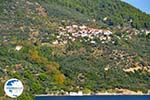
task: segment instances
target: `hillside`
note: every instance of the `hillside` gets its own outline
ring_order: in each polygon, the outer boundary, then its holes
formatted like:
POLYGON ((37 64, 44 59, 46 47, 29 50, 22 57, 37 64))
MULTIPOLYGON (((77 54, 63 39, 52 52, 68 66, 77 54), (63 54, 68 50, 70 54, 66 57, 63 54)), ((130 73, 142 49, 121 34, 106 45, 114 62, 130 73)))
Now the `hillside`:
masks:
POLYGON ((120 90, 131 90, 136 92, 139 91, 146 94, 150 89, 150 37, 150 16, 127 4, 118 0, 46 0, 0 0, 0 73, 0 99, 5 100, 9 99, 5 94, 3 90, 3 86, 6 80, 14 77, 19 79, 23 82, 25 89, 22 95, 17 100, 32 100, 35 95, 44 94, 54 94, 58 95, 81 91, 86 94, 94 94, 102 92, 109 92, 120 93, 120 90))
POLYGON ((58 1, 52 0, 31 0, 31 2, 27 1, 19 1, 18 0, 19 4, 15 4, 18 3, 11 0, 9 1, 1 0, 1 7, 2 9, 1 14, 7 17, 15 16, 15 18, 21 18, 29 16, 36 17, 36 15, 40 15, 48 16, 48 18, 51 18, 56 21, 67 20, 70 22, 77 22, 82 24, 83 23, 93 23, 93 21, 97 23, 98 25, 105 26, 123 26, 132 27, 140 29, 141 28, 150 29, 150 15, 146 15, 146 14, 131 6, 130 5, 120 1, 121 0, 93 0, 95 1, 87 0, 56 0, 58 1), (8 5, 9 3, 9 7, 8 5), (26 6, 26 10, 25 8, 26 6), (40 8, 41 6, 41 10, 40 8))
POLYGON ((145 15, 147 14, 143 13, 129 5, 124 3, 119 0, 93 0, 95 1, 87 0, 56 0, 58 1, 53 0, 49 1, 50 0, 41 0, 41 1, 39 0, 39 2, 43 3, 43 6, 48 9, 49 16, 53 16, 72 19, 74 20, 78 20, 80 22, 87 21, 91 21, 95 20, 98 24, 102 25, 102 24, 110 26, 130 26, 137 28, 150 28, 150 22, 149 24, 150 19, 150 15, 145 15), (54 7, 54 5, 57 5, 57 7, 54 7), (107 20, 104 20, 104 18, 107 18, 107 20), (45 5, 44 3, 46 2, 47 4, 45 5), (131 21, 132 19, 132 23, 131 21), (52 12, 53 11, 55 12, 52 12))

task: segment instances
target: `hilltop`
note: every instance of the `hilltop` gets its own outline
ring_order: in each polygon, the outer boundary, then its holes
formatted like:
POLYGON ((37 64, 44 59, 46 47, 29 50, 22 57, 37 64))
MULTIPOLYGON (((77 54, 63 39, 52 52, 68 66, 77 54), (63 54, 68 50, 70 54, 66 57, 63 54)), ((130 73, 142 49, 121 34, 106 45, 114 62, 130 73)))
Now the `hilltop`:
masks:
POLYGON ((119 0, 93 0, 95 1, 87 0, 56 0, 58 1, 52 0, 31 0, 23 1, 25 0, 18 1, 14 1, 10 0, 10 1, 1 0, 1 16, 6 17, 11 17, 20 19, 31 18, 33 23, 34 21, 32 18, 47 17, 48 20, 54 20, 59 23, 65 20, 66 23, 74 23, 76 22, 82 24, 84 23, 89 24, 94 23, 92 24, 97 24, 101 26, 107 26, 105 27, 112 26, 119 26, 123 27, 123 26, 136 28, 138 29, 142 28, 146 29, 150 29, 150 15, 146 14, 135 8, 126 3, 122 2, 119 0))

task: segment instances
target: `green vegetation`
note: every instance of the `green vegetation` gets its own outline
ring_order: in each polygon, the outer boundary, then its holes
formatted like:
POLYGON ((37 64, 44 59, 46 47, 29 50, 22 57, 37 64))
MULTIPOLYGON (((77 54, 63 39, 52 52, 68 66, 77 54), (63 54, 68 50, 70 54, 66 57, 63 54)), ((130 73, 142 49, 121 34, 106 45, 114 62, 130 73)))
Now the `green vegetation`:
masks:
POLYGON ((95 92, 118 88, 123 88, 137 91, 140 90, 146 93, 150 87, 150 72, 144 70, 138 70, 134 72, 126 72, 122 70, 139 66, 143 68, 149 66, 150 66, 150 36, 141 31, 150 29, 150 15, 143 13, 129 5, 118 0, 14 0, 0 0, 0 71, 0 98, 8 99, 8 97, 4 96, 3 86, 6 80, 14 77, 19 79, 23 82, 25 89, 23 94, 17 100, 32 100, 36 94, 48 94, 63 90, 68 92, 81 90, 85 93, 95 92), (52 43, 56 38, 56 34, 58 34, 58 27, 63 26, 74 24, 80 25, 84 24, 91 27, 106 28, 112 30, 112 41, 104 43, 97 38, 95 38, 96 44, 91 44, 87 42, 81 42, 82 38, 81 38, 74 42, 70 41, 64 45, 52 45, 52 43), (136 35, 132 35, 125 31, 124 29, 134 30, 137 29, 141 32, 136 35), (18 46, 23 46, 20 50, 15 49, 18 46), (106 72, 105 68, 109 68, 106 72), (118 28, 119 25, 122 28, 118 28), (127 37, 131 35, 131 38, 127 37))
POLYGON ((150 15, 145 15, 147 14, 143 13, 129 5, 122 2, 119 1, 121 0, 93 0, 95 1, 87 0, 56 0, 58 1, 52 0, 38 0, 39 2, 43 4, 43 6, 47 9, 49 16, 56 17, 62 19, 72 19, 73 21, 77 21, 80 23, 86 22, 88 21, 92 22, 93 19, 95 19, 97 23, 97 24, 101 25, 114 26, 129 26, 140 29, 141 28, 143 28, 150 29, 150 15), (102 20, 105 18, 107 18, 107 20, 102 20), (44 3, 46 2, 47 4, 44 3))

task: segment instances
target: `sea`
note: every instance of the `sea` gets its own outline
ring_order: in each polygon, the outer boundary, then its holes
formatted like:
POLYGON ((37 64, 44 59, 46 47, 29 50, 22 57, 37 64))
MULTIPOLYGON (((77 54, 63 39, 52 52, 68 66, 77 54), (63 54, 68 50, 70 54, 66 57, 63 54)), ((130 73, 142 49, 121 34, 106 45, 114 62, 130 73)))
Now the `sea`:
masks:
POLYGON ((35 97, 35 100, 150 100, 150 95, 138 95, 140 96, 136 95, 107 95, 109 96, 104 95, 106 96, 39 96, 35 97))

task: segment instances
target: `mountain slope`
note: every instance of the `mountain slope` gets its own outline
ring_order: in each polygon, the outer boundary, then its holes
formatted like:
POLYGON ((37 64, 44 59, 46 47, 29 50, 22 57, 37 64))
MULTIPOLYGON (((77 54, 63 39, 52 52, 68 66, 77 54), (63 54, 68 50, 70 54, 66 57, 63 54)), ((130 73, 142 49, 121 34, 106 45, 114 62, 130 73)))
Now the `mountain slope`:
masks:
MULTIPOLYGON (((149 28, 150 16, 143 13, 129 5, 118 0, 0 0, 0 77, 0 86, 4 85, 5 81, 13 77, 20 79, 23 82, 25 89, 22 95, 16 99, 23 100, 32 100, 36 94, 64 94, 68 92, 81 91, 85 93, 113 92, 117 93, 116 88, 121 89, 127 89, 135 91, 141 91, 146 94, 150 88, 150 36, 149 28)), ((0 99, 9 99, 5 94, 1 86, 0 89, 0 99)))
MULTIPOLYGON (((139 28, 149 28, 150 26, 150 22, 149 24, 150 19, 150 15, 146 15, 146 14, 141 12, 133 7, 125 3, 120 1, 121 0, 93 0, 95 1, 87 0, 59 0, 55 1, 51 0, 52 1, 44 0, 39 1, 42 2, 44 7, 44 3, 46 2, 48 6, 47 5, 47 10, 49 13, 49 15, 52 15, 56 13, 57 16, 57 13, 59 17, 59 14, 63 13, 65 14, 65 11, 62 10, 67 10, 66 12, 68 12, 64 17, 71 17, 71 15, 73 19, 77 19, 79 16, 79 18, 84 17, 84 20, 87 20, 87 18, 93 19, 96 19, 97 22, 101 24, 104 23, 110 26, 116 26, 118 25, 125 26, 123 25, 127 26, 131 24, 132 27, 139 28), (50 5, 56 5, 60 8, 54 7, 53 6, 54 11, 59 11, 57 12, 51 12, 50 5), (107 20, 105 21, 102 20, 106 17, 107 17, 107 20), (71 14, 76 14, 76 16, 74 15, 71 14), (86 16, 87 16, 89 17, 86 18, 86 16), (132 22, 129 21, 133 20, 132 21, 132 22), (81 14, 82 16, 79 15, 81 14), (76 13, 73 13, 74 12, 76 13)), ((63 16, 63 15, 61 16, 62 18, 63 16)), ((81 18, 80 21, 82 20, 81 18)))
MULTIPOLYGON (((18 17, 25 16, 28 14, 26 13, 30 11, 33 13, 29 13, 29 15, 33 15, 38 5, 36 2, 37 2, 44 8, 47 13, 49 17, 56 18, 57 22, 59 18, 59 20, 67 19, 71 20, 75 22, 77 21, 81 23, 86 22, 86 23, 93 22, 93 20, 96 20, 97 24, 101 25, 114 26, 125 26, 129 27, 131 26, 135 28, 143 28, 150 29, 150 15, 148 15, 131 6, 130 5, 120 1, 121 0, 93 0, 95 1, 87 0, 56 0, 58 1, 52 0, 31 0, 31 4, 30 2, 20 1, 19 1, 20 6, 19 7, 16 3, 17 8, 15 9, 11 8, 11 6, 15 6, 11 0, 9 2, 4 0, 1 0, 1 6, 3 6, 3 3, 9 4, 9 6, 4 6, 8 9, 4 12, 0 14, 6 13, 7 10, 15 10, 17 11, 13 13, 16 15, 16 19, 18 17), (29 9, 22 9, 26 7, 29 9), (103 20, 106 18, 107 18, 107 20, 103 20), (21 5, 23 4, 25 4, 25 5, 21 5), (29 7, 32 6, 34 7, 29 7)), ((14 16, 9 13, 8 17, 9 16, 14 16)))

